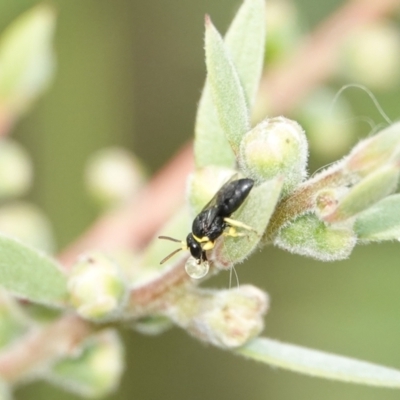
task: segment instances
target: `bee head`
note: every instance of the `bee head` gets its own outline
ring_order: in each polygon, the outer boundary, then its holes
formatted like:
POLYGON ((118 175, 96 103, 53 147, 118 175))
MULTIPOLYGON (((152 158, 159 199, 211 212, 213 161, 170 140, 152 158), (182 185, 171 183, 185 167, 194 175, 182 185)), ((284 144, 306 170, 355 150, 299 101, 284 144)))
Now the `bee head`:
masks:
POLYGON ((187 246, 189 249, 192 256, 199 262, 203 260, 204 259, 203 252, 201 245, 198 241, 196 241, 192 234, 193 233, 189 233, 186 239, 187 246))

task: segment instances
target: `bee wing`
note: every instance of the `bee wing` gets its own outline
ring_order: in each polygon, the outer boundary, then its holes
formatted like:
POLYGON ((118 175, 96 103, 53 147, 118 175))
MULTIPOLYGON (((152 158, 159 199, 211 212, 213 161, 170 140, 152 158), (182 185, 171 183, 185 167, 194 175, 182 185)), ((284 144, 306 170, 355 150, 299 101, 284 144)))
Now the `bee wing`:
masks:
POLYGON ((239 175, 239 174, 236 173, 227 180, 221 188, 217 191, 209 202, 203 207, 202 212, 207 210, 212 209, 216 206, 221 203, 221 199, 223 199, 228 195, 224 192, 226 192, 226 188, 230 185, 231 182, 237 180, 239 175))

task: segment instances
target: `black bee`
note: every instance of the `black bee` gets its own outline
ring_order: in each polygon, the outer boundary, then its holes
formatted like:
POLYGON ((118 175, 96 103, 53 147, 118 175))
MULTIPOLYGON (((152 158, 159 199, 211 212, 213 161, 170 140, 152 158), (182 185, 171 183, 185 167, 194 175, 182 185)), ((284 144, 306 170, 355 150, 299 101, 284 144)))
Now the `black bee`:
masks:
POLYGON ((235 212, 243 203, 249 194, 254 184, 253 180, 248 178, 238 179, 234 179, 236 175, 224 184, 196 217, 193 222, 191 231, 184 242, 167 236, 159 236, 159 238, 181 243, 182 247, 176 250, 163 259, 160 263, 160 265, 181 250, 190 250, 192 257, 196 260, 197 264, 207 261, 206 251, 212 249, 217 238, 223 235, 236 237, 246 235, 235 230, 236 227, 254 231, 254 229, 240 222, 230 218, 231 214, 235 212))

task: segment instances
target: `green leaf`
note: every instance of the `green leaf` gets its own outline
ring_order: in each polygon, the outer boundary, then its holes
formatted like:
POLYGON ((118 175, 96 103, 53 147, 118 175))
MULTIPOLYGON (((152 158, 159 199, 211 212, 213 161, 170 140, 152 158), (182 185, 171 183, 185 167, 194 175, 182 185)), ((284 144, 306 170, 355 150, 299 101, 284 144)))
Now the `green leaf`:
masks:
POLYGON ((396 194, 388 197, 382 200, 359 215, 356 220, 354 227, 355 232, 360 239, 368 241, 396 240, 400 240, 400 194, 396 194))
POLYGON ((55 14, 49 6, 39 5, 21 16, 3 33, 0 45, 0 107, 5 107, 13 112, 21 112, 46 86, 53 72, 54 62, 51 44, 53 36, 55 21, 55 14))
POLYGON ((0 286, 21 297, 37 303, 53 306, 61 306, 66 299, 67 295, 66 277, 61 271, 57 263, 38 251, 21 243, 16 240, 0 234, 0 286))
POLYGON ((310 349, 265 338, 257 338, 235 351, 237 353, 246 357, 274 366, 317 377, 361 384, 385 387, 400 388, 400 371, 395 369, 377 365, 367 362, 310 349))
POLYGON ((237 154, 242 136, 250 129, 249 112, 243 88, 240 81, 235 67, 227 51, 220 35, 213 25, 210 19, 206 17, 206 33, 205 40, 206 62, 209 83, 212 96, 220 123, 235 154, 237 154))
POLYGON ((199 103, 195 129, 195 135, 194 148, 196 167, 200 168, 212 165, 232 168, 235 164, 235 156, 225 135, 218 118, 217 112, 213 103, 210 88, 207 80, 199 103))
POLYGON ((383 198, 394 192, 396 189, 399 177, 399 168, 395 163, 383 166, 368 175, 357 184, 350 189, 346 195, 341 198, 337 207, 331 215, 324 216, 324 220, 333 223, 343 221, 365 210, 373 205, 383 198))
POLYGON ((257 246, 267 226, 271 216, 279 199, 283 184, 283 179, 279 177, 265 182, 259 186, 253 188, 248 198, 244 204, 232 217, 232 218, 245 224, 253 228, 257 232, 250 232, 240 228, 236 228, 238 232, 245 233, 247 237, 228 237, 221 242, 222 244, 220 252, 216 250, 217 265, 220 261, 223 264, 228 265, 243 261, 257 246))
MULTIPOLYGON (((246 0, 237 13, 226 35, 225 42, 226 48, 231 57, 244 91, 244 96, 250 109, 252 107, 258 87, 264 58, 266 21, 264 0, 246 0)), ((228 143, 227 139, 219 121, 211 93, 209 79, 207 79, 198 108, 195 130, 195 157, 197 167, 204 167, 210 165, 233 167, 235 163, 235 157, 228 143)))
POLYGON ((347 258, 351 253, 356 243, 357 238, 351 228, 345 225, 330 225, 323 222, 314 214, 306 214, 298 217, 293 221, 287 224, 280 229, 278 236, 274 238, 274 244, 279 247, 293 253, 307 256, 318 260, 329 261, 341 260, 347 258))
POLYGON ((246 0, 240 8, 225 37, 225 44, 228 51, 231 56, 241 83, 243 87, 247 103, 251 109, 254 104, 259 85, 262 72, 265 48, 266 36, 266 11, 265 0, 246 0))

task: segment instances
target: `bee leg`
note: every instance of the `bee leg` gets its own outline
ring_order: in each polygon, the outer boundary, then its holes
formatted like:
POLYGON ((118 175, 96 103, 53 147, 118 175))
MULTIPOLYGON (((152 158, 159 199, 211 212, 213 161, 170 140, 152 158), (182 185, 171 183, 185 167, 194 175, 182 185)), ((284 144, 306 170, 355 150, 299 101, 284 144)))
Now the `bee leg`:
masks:
MULTIPOLYGON (((229 225, 227 226, 233 227, 242 228, 249 231, 252 231, 258 234, 258 232, 253 228, 239 221, 229 218, 224 218, 224 221, 229 225)), ((232 236, 231 234, 230 236, 232 236)), ((241 234, 240 236, 242 236, 241 234)))
POLYGON ((245 233, 237 232, 237 230, 233 227, 229 227, 229 229, 228 230, 223 232, 224 237, 225 236, 234 237, 241 237, 246 236, 247 238, 247 234, 245 233))
POLYGON ((214 242, 213 242, 209 240, 209 241, 205 243, 202 247, 202 250, 205 251, 210 250, 214 248, 214 242))

